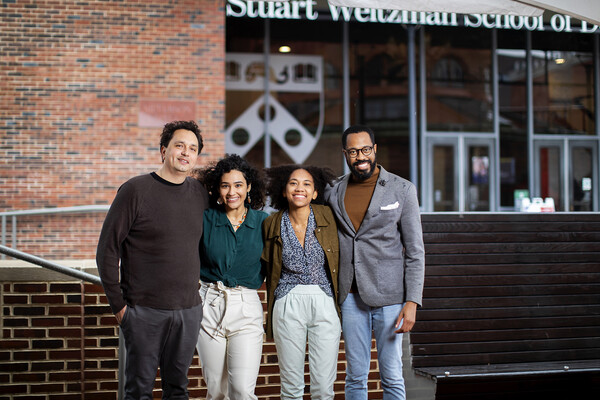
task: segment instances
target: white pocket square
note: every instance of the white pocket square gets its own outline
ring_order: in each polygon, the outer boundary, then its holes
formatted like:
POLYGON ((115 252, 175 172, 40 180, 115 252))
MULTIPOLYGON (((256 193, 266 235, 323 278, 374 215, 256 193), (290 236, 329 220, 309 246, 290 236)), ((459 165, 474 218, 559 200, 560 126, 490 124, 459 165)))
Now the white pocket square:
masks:
POLYGON ((380 207, 380 210, 390 210, 397 209, 399 207, 399 203, 397 200, 395 203, 380 207))

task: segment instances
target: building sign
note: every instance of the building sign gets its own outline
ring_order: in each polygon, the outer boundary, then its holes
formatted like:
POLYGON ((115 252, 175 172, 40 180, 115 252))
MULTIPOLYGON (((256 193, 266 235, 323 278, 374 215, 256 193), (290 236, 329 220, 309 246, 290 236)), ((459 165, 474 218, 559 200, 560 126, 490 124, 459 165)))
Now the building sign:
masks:
POLYGON ((278 144, 295 163, 302 163, 311 154, 321 135, 324 117, 323 61, 321 56, 269 55, 269 71, 265 71, 264 55, 251 53, 226 53, 226 90, 264 92, 266 85, 265 78, 269 81, 269 93, 274 92, 314 93, 319 95, 319 126, 314 134, 308 131, 301 122, 272 95, 261 96, 227 127, 225 140, 227 152, 244 156, 264 135, 265 126, 264 113, 267 103, 271 112, 268 128, 270 138, 277 142, 278 144))
POLYGON ((574 19, 567 15, 555 14, 550 18, 549 25, 544 25, 543 16, 533 17, 509 15, 463 14, 440 12, 419 12, 399 10, 388 10, 372 8, 360 8, 340 7, 329 4, 328 10, 322 11, 316 10, 316 1, 298 1, 274 2, 234 0, 228 0, 226 8, 227 17, 297 20, 303 19, 308 20, 326 19, 336 21, 371 23, 405 24, 439 26, 460 26, 477 28, 543 31, 593 33, 599 30, 598 26, 574 19))

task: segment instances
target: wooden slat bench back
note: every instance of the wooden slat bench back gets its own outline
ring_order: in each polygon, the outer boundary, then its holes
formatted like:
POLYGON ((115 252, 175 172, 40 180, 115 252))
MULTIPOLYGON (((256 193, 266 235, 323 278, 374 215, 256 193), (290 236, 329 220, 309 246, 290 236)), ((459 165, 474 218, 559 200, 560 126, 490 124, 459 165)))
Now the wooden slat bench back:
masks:
POLYGON ((413 369, 436 380, 450 377, 550 373, 565 371, 600 371, 600 214, 548 213, 501 213, 449 214, 422 214, 426 255, 426 273, 423 307, 418 310, 417 323, 410 337, 413 369))

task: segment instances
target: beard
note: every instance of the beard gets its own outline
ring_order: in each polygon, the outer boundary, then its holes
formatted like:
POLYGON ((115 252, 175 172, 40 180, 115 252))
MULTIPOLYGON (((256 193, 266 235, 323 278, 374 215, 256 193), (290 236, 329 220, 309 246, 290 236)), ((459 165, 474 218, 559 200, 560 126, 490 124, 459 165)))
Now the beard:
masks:
POLYGON ((375 170, 377 163, 376 158, 371 161, 370 159, 365 161, 369 164, 369 169, 365 171, 358 170, 357 165, 364 161, 360 161, 355 162, 349 166, 352 174, 354 178, 360 181, 364 181, 372 176, 375 170))

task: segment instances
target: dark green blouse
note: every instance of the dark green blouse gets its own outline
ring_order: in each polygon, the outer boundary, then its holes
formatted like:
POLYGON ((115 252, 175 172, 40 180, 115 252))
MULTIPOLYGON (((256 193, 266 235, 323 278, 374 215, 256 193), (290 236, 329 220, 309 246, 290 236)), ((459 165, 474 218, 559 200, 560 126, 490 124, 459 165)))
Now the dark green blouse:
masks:
POLYGON ((262 223, 268 214, 262 211, 249 209, 245 220, 235 232, 225 213, 221 210, 211 208, 204 211, 204 227, 200 250, 201 258, 201 280, 210 283, 221 281, 225 286, 230 287, 242 286, 253 289, 259 289, 265 279, 265 273, 262 269, 260 259, 263 248, 262 223))

